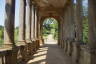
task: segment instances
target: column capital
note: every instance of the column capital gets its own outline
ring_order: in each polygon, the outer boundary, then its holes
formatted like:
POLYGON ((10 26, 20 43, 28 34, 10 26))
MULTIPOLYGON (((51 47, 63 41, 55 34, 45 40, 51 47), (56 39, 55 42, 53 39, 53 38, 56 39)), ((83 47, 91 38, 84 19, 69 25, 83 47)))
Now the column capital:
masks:
POLYGON ((31 1, 33 6, 34 5, 37 4, 33 1, 31 1))
POLYGON ((31 3, 32 6, 33 4, 34 8, 37 8, 37 4, 33 1, 31 3))
POLYGON ((31 6, 32 5, 31 0, 26 0, 26 6, 31 6))

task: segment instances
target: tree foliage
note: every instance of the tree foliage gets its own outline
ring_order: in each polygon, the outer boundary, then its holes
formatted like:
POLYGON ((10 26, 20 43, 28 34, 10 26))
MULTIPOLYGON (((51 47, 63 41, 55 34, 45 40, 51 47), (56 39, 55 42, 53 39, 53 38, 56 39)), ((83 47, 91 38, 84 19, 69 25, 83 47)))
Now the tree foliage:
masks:
POLYGON ((2 26, 0 26, 0 44, 2 44, 4 40, 4 27, 2 26))
POLYGON ((15 38, 15 42, 19 41, 18 40, 19 28, 17 26, 15 29, 15 34, 14 32, 15 38))
POLYGON ((88 43, 88 0, 82 0, 82 4, 83 12, 82 10, 83 16, 83 41, 84 43, 88 43))
POLYGON ((43 24, 43 36, 46 37, 50 34, 52 34, 54 39, 57 39, 58 37, 58 25, 57 21, 53 18, 49 18, 45 20, 43 24))

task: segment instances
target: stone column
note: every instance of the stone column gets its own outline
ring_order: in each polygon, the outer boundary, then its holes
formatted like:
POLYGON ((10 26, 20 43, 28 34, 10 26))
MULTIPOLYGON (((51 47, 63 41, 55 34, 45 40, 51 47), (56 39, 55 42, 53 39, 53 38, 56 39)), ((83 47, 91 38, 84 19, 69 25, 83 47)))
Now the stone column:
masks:
POLYGON ((40 16, 38 16, 38 28, 37 26, 38 30, 37 28, 38 36, 37 34, 38 40, 38 48, 40 45, 40 39, 41 41, 40 34, 40 16))
POLYGON ((26 0, 26 39, 27 43, 30 43, 31 41, 31 1, 30 0, 26 0))
POLYGON ((89 44, 91 48, 96 48, 96 8, 95 7, 96 1, 92 0, 89 0, 89 44))
POLYGON ((32 2, 31 11, 31 35, 32 45, 31 43, 32 50, 32 54, 31 52, 32 56, 36 51, 35 38, 35 13, 34 2, 32 2))
POLYGON ((76 23, 75 21, 76 25, 76 41, 74 46, 75 54, 76 52, 75 58, 75 62, 78 63, 79 63, 80 55, 80 43, 82 43, 83 39, 83 31, 82 18, 82 0, 76 0, 76 17, 75 15, 76 21, 75 19, 76 23))
POLYGON ((35 7, 35 40, 37 40, 37 7, 35 7))
MULTIPOLYGON (((60 46, 60 28, 59 30, 60 26, 60 22, 58 22, 58 38, 57 45, 60 46)), ((59 21, 59 20, 58 19, 58 21, 59 21)))
POLYGON ((5 60, 5 64, 16 64, 16 59, 17 59, 16 55, 17 57, 16 53, 16 49, 14 45, 15 45, 14 38, 14 26, 15 18, 14 20, 15 16, 15 0, 5 0, 5 20, 4 33, 4 48, 6 49, 6 53, 4 53, 5 57, 4 55, 5 59, 4 62, 5 60))
POLYGON ((60 41, 60 45, 61 43, 60 47, 63 48, 63 42, 64 44, 63 39, 63 27, 62 29, 63 25, 63 17, 61 15, 61 22, 62 20, 60 27, 61 27, 60 32, 60 38, 61 36, 60 41))
POLYGON ((21 56, 22 60, 26 61, 28 58, 28 48, 27 47, 25 37, 26 39, 26 29, 25 31, 26 27, 25 28, 26 24, 25 26, 26 14, 26 1, 28 0, 18 0, 20 1, 20 5, 19 18, 19 39, 17 40, 19 40, 17 44, 18 48, 19 46, 20 53, 22 57, 21 56))
POLYGON ((82 10, 82 0, 76 0, 76 4, 77 2, 76 7, 76 35, 77 35, 76 39, 78 42, 82 42, 83 38, 83 31, 82 18, 82 13, 83 15, 82 10))
POLYGON ((20 0, 20 9, 19 14, 20 12, 19 16, 20 14, 19 19, 19 44, 21 45, 25 45, 25 16, 26 10, 25 3, 26 5, 26 0, 20 0))
POLYGON ((38 16, 38 37, 40 40, 40 16, 38 16))
POLYGON ((34 27, 35 23, 35 14, 34 16, 35 12, 34 13, 35 9, 34 11, 34 5, 32 3, 31 13, 32 11, 31 20, 31 38, 33 42, 34 38, 34 33, 35 25, 34 27))
POLYGON ((91 56, 90 54, 91 58, 90 56, 91 61, 90 64, 96 64, 96 59, 95 61, 96 57, 96 0, 88 0, 88 2, 89 8, 88 6, 89 10, 88 8, 89 12, 89 45, 91 56))
POLYGON ((74 23, 74 14, 73 5, 73 1, 71 0, 70 1, 68 9, 68 16, 69 20, 68 18, 69 24, 68 22, 69 26, 68 24, 69 30, 68 28, 69 33, 68 31, 69 34, 67 44, 68 42, 68 50, 67 48, 68 52, 67 50, 69 56, 73 55, 72 54, 73 47, 72 46, 72 45, 75 39, 75 38, 74 34, 75 36, 74 30, 75 26, 74 28, 75 21, 74 23))
POLYGON ((6 4, 5 9, 5 14, 6 12, 5 17, 5 21, 4 34, 4 45, 10 47, 11 45, 11 48, 14 44, 15 46, 14 37, 14 24, 15 18, 14 20, 15 16, 15 0, 6 0, 5 3, 6 4))

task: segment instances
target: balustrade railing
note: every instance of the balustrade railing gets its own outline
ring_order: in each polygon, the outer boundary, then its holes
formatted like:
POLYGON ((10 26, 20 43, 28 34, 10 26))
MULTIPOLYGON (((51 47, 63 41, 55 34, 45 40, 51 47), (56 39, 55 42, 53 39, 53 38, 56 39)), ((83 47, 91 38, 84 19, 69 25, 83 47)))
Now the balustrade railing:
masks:
POLYGON ((11 48, 2 47, 4 46, 0 47, 0 64, 18 64, 19 62, 19 64, 23 62, 23 63, 28 61, 28 60, 32 59, 34 54, 35 54, 39 47, 39 40, 35 41, 30 42, 32 43, 26 43, 26 45, 19 45, 13 48, 9 47, 11 48))

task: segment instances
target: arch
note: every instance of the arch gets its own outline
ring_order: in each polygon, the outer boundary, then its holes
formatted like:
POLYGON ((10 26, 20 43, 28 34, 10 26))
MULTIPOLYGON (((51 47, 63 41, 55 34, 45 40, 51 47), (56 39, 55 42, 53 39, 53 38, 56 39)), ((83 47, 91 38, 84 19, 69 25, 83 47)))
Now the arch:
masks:
MULTIPOLYGON (((57 37, 58 35, 57 39, 59 39, 59 32, 60 34, 59 30, 60 26, 59 27, 60 23, 60 22, 58 18, 56 20, 56 17, 42 17, 41 20, 41 36, 43 39, 43 26, 44 20, 51 18, 55 19, 58 25, 58 29, 57 32, 58 30, 58 34, 57 37)), ((59 40, 56 41, 59 42, 59 40)), ((57 44, 58 44, 58 43, 57 42, 57 44)))
POLYGON ((48 18, 52 18, 56 19, 58 23, 58 26, 59 28, 62 23, 62 21, 63 17, 59 16, 42 16, 40 19, 40 25, 42 28, 42 25, 45 19, 48 18))

